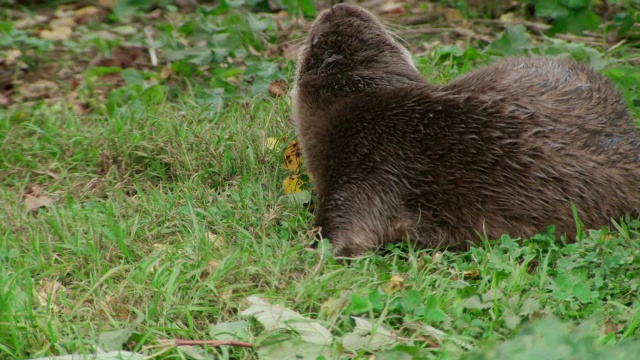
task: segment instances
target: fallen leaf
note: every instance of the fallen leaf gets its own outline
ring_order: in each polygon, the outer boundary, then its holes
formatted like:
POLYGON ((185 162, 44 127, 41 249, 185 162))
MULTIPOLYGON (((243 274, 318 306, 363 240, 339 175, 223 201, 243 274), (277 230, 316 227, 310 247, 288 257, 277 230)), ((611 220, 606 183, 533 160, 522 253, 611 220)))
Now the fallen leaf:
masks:
POLYGON ((139 31, 136 27, 129 25, 123 25, 119 26, 113 27, 110 30, 118 34, 123 35, 133 35, 138 33, 139 31))
POLYGON ((399 341, 399 337, 392 332, 381 325, 376 326, 369 320, 358 317, 352 317, 356 323, 353 331, 344 335, 342 342, 344 348, 352 352, 357 352, 363 350, 374 352, 399 341))
POLYGON ((461 24, 459 23, 464 23, 465 19, 464 16, 460 10, 453 8, 446 8, 444 11, 444 16, 447 23, 451 26, 455 26, 461 24))
POLYGON ((279 144, 281 142, 277 139, 272 137, 268 137, 270 138, 267 138, 267 148, 270 150, 275 150, 279 144))
POLYGON ((128 340, 133 333, 132 329, 126 328, 109 331, 106 331, 99 334, 97 342, 101 349, 105 351, 114 351, 121 350, 123 346, 128 340))
POLYGON ((462 272, 464 279, 476 279, 480 277, 480 273, 478 269, 475 269, 471 270, 467 270, 462 272))
POLYGON ((385 292, 390 293, 395 292, 402 289, 404 286, 404 278, 398 275, 393 275, 387 284, 384 289, 385 292))
POLYGON ((606 335, 613 333, 615 334, 617 332, 623 328, 623 325, 619 324, 615 324, 611 318, 609 318, 605 323, 604 327, 603 332, 606 335))
POLYGON ((28 213, 34 212, 43 207, 51 206, 55 201, 54 199, 43 194, 35 196, 28 194, 24 195, 24 200, 25 208, 28 213))
POLYGON ((36 27, 34 26, 44 23, 48 20, 48 17, 43 15, 36 15, 35 17, 31 18, 31 17, 18 20, 13 23, 14 28, 20 30, 36 27))
POLYGON ((57 28, 65 27, 72 28, 76 26, 77 25, 74 19, 70 17, 63 17, 65 18, 60 18, 54 19, 49 23, 49 27, 54 30, 57 28))
POLYGON ((334 315, 339 314, 349 301, 348 297, 339 297, 341 298, 334 299, 334 298, 326 300, 322 305, 321 303, 320 311, 325 313, 330 316, 334 315))
POLYGON ((0 92, 0 106, 5 107, 7 107, 13 104, 13 102, 11 98, 7 96, 0 92))
POLYGON ((101 6, 108 9, 114 9, 117 3, 117 0, 99 0, 98 2, 99 6, 101 6))
POLYGON ((52 281, 46 280, 40 281, 40 289, 38 292, 38 298, 40 305, 45 306, 50 302, 54 307, 57 299, 58 291, 61 290, 66 291, 66 289, 60 282, 56 280, 52 281))
POLYGON ((299 171, 302 160, 302 155, 301 148, 297 140, 293 140, 286 149, 284 153, 284 167, 290 171, 296 173, 299 171))
POLYGON ((22 55, 22 51, 17 49, 10 49, 5 52, 5 56, 3 60, 6 65, 13 65, 22 55))
POLYGON ((203 360, 207 359, 202 355, 201 356, 202 347, 192 346, 188 345, 190 346, 181 346, 178 348, 180 352, 187 356, 185 357, 187 358, 195 360, 203 360))
POLYGON ((321 345, 329 345, 333 340, 333 336, 328 330, 315 320, 307 318, 292 310, 276 305, 271 304, 257 296, 251 295, 247 299, 252 305, 240 314, 244 316, 252 316, 263 325, 266 330, 285 329, 292 329, 306 342, 321 345))
POLYGON ((328 359, 332 358, 332 350, 326 346, 297 340, 298 341, 286 340, 270 344, 266 344, 259 347, 257 351, 258 358, 262 360, 307 360, 328 359))
POLYGON ((97 66, 110 67, 118 67, 122 69, 133 67, 138 67, 135 65, 146 63, 147 55, 145 48, 138 46, 116 46, 111 51, 111 58, 107 59, 103 59, 96 64, 97 66))
POLYGON ((59 86, 55 83, 51 81, 42 79, 34 82, 31 82, 24 84, 18 88, 20 94, 23 99, 28 100, 34 100, 53 97, 59 93, 59 86))
POLYGON ((215 324, 210 325, 209 330, 209 337, 216 340, 248 340, 251 336, 249 328, 249 322, 243 320, 238 321, 230 322, 222 322, 215 324))
POLYGON ((160 78, 163 79, 167 79, 173 74, 173 70, 171 66, 169 65, 167 65, 163 67, 160 73, 160 78))
POLYGON ((280 79, 279 80, 275 80, 269 85, 268 92, 273 95, 277 97, 281 97, 287 94, 287 91, 289 87, 288 83, 284 80, 280 79))
POLYGON ((206 266, 200 275, 200 280, 204 280, 210 276, 213 272, 219 266, 219 262, 214 260, 209 260, 206 266))
POLYGON ((302 188, 304 184, 304 182, 297 174, 293 174, 284 179, 283 184, 283 186, 285 194, 289 194, 296 193, 302 191, 302 188))
POLYGON ((94 354, 87 354, 85 351, 81 354, 75 354, 55 356, 49 356, 37 358, 32 358, 28 360, 73 360, 89 358, 93 360, 118 360, 122 359, 133 360, 143 360, 147 358, 147 357, 141 354, 134 353, 127 351, 111 351, 109 352, 102 352, 94 354))
POLYGON ((91 21, 95 21, 98 22, 102 20, 107 16, 104 10, 99 8, 95 6, 87 6, 81 8, 74 11, 73 18, 78 24, 85 24, 91 21))
POLYGON ((382 5, 379 10, 381 14, 392 15, 397 15, 406 14, 407 12, 405 8, 399 3, 389 2, 382 5))
POLYGON ((40 31, 40 36, 42 39, 54 41, 66 40, 72 35, 72 31, 71 27, 59 27, 51 30, 47 30, 47 29, 40 31))
POLYGON ((163 12, 162 8, 158 8, 154 10, 145 14, 144 17, 145 19, 156 20, 162 18, 163 14, 163 12))
POLYGON ((211 232, 207 232, 205 235, 210 244, 214 247, 219 251, 223 250, 224 248, 224 239, 216 234, 211 232))
POLYGON ((500 14, 499 20, 502 22, 509 23, 513 23, 516 18, 516 15, 512 12, 508 12, 501 15, 500 14))

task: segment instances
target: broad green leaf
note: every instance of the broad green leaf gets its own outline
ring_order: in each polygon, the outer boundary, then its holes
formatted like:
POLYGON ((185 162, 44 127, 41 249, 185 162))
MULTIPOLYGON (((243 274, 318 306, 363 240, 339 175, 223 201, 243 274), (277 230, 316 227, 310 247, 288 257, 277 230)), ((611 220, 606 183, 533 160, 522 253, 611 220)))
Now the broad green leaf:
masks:
POLYGON ((121 350, 124 343, 128 341, 129 337, 132 335, 133 331, 128 328, 110 331, 106 331, 99 334, 98 341, 98 345, 102 350, 107 351, 112 351, 121 350))
POLYGON ((293 330, 306 342, 322 345, 329 345, 333 339, 332 334, 315 320, 304 317, 298 313, 280 306, 270 304, 257 296, 249 296, 247 299, 252 305, 248 308, 240 313, 244 316, 254 316, 267 330, 282 329, 288 329, 293 330))
POLYGON ((358 317, 352 317, 356 323, 353 331, 344 335, 342 339, 342 343, 345 349, 353 352, 357 352, 361 350, 376 351, 397 342, 397 336, 381 325, 376 326, 370 321, 366 319, 358 317))
POLYGON ((588 285, 584 283, 576 283, 572 290, 572 295, 580 301, 584 303, 590 302, 591 298, 591 293, 590 289, 588 285))
POLYGON ((261 360, 315 360, 323 356, 327 359, 333 358, 330 348, 318 344, 301 341, 292 341, 288 340, 272 344, 266 344, 262 346, 257 350, 258 358, 261 360))
POLYGON ((46 357, 32 358, 28 360, 83 360, 87 359, 96 360, 143 360, 148 358, 140 354, 130 352, 126 351, 110 351, 108 352, 103 352, 91 355, 87 354, 75 354, 56 356, 48 356, 46 357))
POLYGON ((525 54, 529 50, 535 47, 526 29, 523 25, 517 25, 515 26, 509 27, 494 41, 487 47, 486 51, 491 54, 498 55, 516 55, 525 54))
POLYGON ((248 340, 250 336, 249 327, 249 322, 242 320, 241 321, 229 322, 224 322, 210 325, 209 329, 209 335, 212 339, 223 340, 234 340, 232 339, 248 340))

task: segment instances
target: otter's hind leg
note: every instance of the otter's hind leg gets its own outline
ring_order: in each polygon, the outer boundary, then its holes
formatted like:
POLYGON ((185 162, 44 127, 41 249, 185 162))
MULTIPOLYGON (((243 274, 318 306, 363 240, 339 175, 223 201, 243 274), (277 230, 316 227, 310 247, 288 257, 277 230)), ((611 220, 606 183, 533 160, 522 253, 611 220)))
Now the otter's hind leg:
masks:
POLYGON ((398 226, 396 217, 399 207, 396 195, 381 189, 372 189, 364 184, 358 186, 350 186, 341 191, 331 193, 325 198, 321 198, 317 209, 315 225, 320 228, 320 235, 329 240, 333 247, 334 253, 338 256, 355 256, 360 255, 370 250, 374 250, 383 245, 385 241, 394 240, 402 236, 402 227, 398 226))

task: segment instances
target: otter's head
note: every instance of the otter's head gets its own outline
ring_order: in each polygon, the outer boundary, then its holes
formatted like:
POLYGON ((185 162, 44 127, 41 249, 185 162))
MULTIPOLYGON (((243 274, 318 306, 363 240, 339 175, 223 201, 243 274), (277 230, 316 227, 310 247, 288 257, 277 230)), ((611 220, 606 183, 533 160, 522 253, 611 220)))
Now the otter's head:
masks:
POLYGON ((352 91, 379 86, 396 86, 407 81, 421 81, 421 77, 416 70, 407 49, 395 42, 385 28, 375 16, 360 7, 343 4, 338 4, 320 14, 311 27, 306 42, 300 52, 296 74, 296 84, 302 86, 306 82, 317 87, 320 83, 335 92, 352 91))

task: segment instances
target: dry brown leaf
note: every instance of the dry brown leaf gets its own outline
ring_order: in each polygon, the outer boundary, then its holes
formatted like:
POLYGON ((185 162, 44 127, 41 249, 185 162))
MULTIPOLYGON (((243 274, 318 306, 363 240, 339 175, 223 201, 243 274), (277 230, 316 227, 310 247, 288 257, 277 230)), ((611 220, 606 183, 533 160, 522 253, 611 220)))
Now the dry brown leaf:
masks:
POLYGON ((34 173, 43 175, 47 175, 54 179, 59 179, 59 175, 49 170, 34 170, 34 173))
POLYGON ((169 65, 167 65, 163 67, 160 73, 160 78, 163 79, 167 79, 173 74, 173 70, 171 66, 169 65))
POLYGON ((623 325, 619 324, 615 324, 611 318, 609 318, 606 322, 604 326, 604 334, 607 335, 611 333, 615 333, 614 334, 623 328, 623 325))
POLYGON ((74 11, 73 18, 78 24, 83 24, 87 23, 91 21, 100 21, 104 19, 106 15, 105 11, 103 9, 93 6, 87 6, 81 8, 74 11))
POLYGON ((13 65, 22 55, 22 51, 17 49, 10 49, 6 51, 6 53, 4 59, 2 59, 6 65, 13 65))
POLYGON ((146 19, 154 20, 162 18, 163 14, 163 10, 160 8, 158 8, 154 10, 145 14, 144 17, 146 19))
POLYGON ((59 41, 68 39, 72 35, 72 31, 71 27, 61 26, 63 27, 58 27, 51 30, 47 30, 47 29, 40 31, 40 36, 42 39, 54 41, 59 41))
POLYGON ((347 297, 342 296, 336 299, 332 298, 325 301, 321 306, 320 311, 323 312, 329 316, 335 315, 341 312, 343 308, 347 305, 348 301, 347 297))
POLYGON ((35 26, 43 23, 47 21, 48 19, 46 16, 42 15, 36 15, 35 17, 31 18, 25 18, 18 20, 13 23, 14 28, 20 30, 22 30, 35 27, 35 26))
POLYGON ((275 80, 269 85, 268 92, 273 95, 277 97, 280 97, 285 96, 289 87, 288 83, 284 80, 280 79, 279 80, 275 80))
POLYGON ((24 200, 25 208, 28 213, 37 211, 38 209, 52 205, 55 201, 54 199, 44 194, 36 195, 36 196, 29 194, 24 195, 24 200))
POLYGON ((408 13, 401 3, 397 3, 391 2, 390 3, 386 3, 381 6, 379 10, 381 14, 392 15, 400 15, 408 13))
POLYGON ((447 271, 453 276, 451 277, 455 280, 462 279, 468 280, 477 279, 480 277, 480 273, 478 269, 468 270, 460 272, 459 272, 455 269, 451 268, 447 271))
POLYGON ((461 24, 464 26, 465 19, 463 14, 457 9, 453 8, 446 8, 444 11, 444 16, 447 23, 451 26, 457 26, 461 24))
POLYGON ((7 96, 0 92, 0 106, 3 107, 7 107, 13 104, 13 102, 11 98, 7 96))
POLYGON ((111 58, 107 59, 103 59, 95 65, 104 66, 119 67, 123 69, 128 68, 135 67, 138 65, 147 63, 147 52, 145 48, 137 46, 119 46, 113 48, 111 52, 111 58))
POLYGON ((108 9, 114 9, 117 3, 117 0, 99 0, 98 2, 99 6, 101 6, 108 9))
POLYGON ((259 57, 263 56, 263 54, 256 50, 253 46, 249 45, 248 49, 251 54, 257 57, 259 57))
POLYGON ((45 280, 40 282, 40 288, 38 292, 38 298, 40 305, 45 306, 49 303, 49 298, 51 303, 55 308, 55 303, 57 299, 58 292, 59 290, 66 291, 66 289, 59 281, 55 280, 53 281, 45 280))
POLYGON ((72 28, 76 26, 77 25, 74 19, 70 17, 66 17, 62 18, 52 19, 48 26, 52 29, 54 29, 62 27, 67 27, 72 28))
POLYGON ((204 280, 212 274, 215 269, 219 266, 219 262, 214 260, 209 260, 205 268, 201 274, 200 275, 200 280, 204 280))
POLYGON ((210 244, 220 251, 224 249, 224 239, 216 234, 211 232, 209 232, 205 234, 205 235, 210 244))
POLYGON ((23 99, 32 100, 48 98, 58 95, 59 91, 59 86, 55 83, 51 81, 42 79, 31 83, 24 84, 18 88, 19 93, 23 99))

